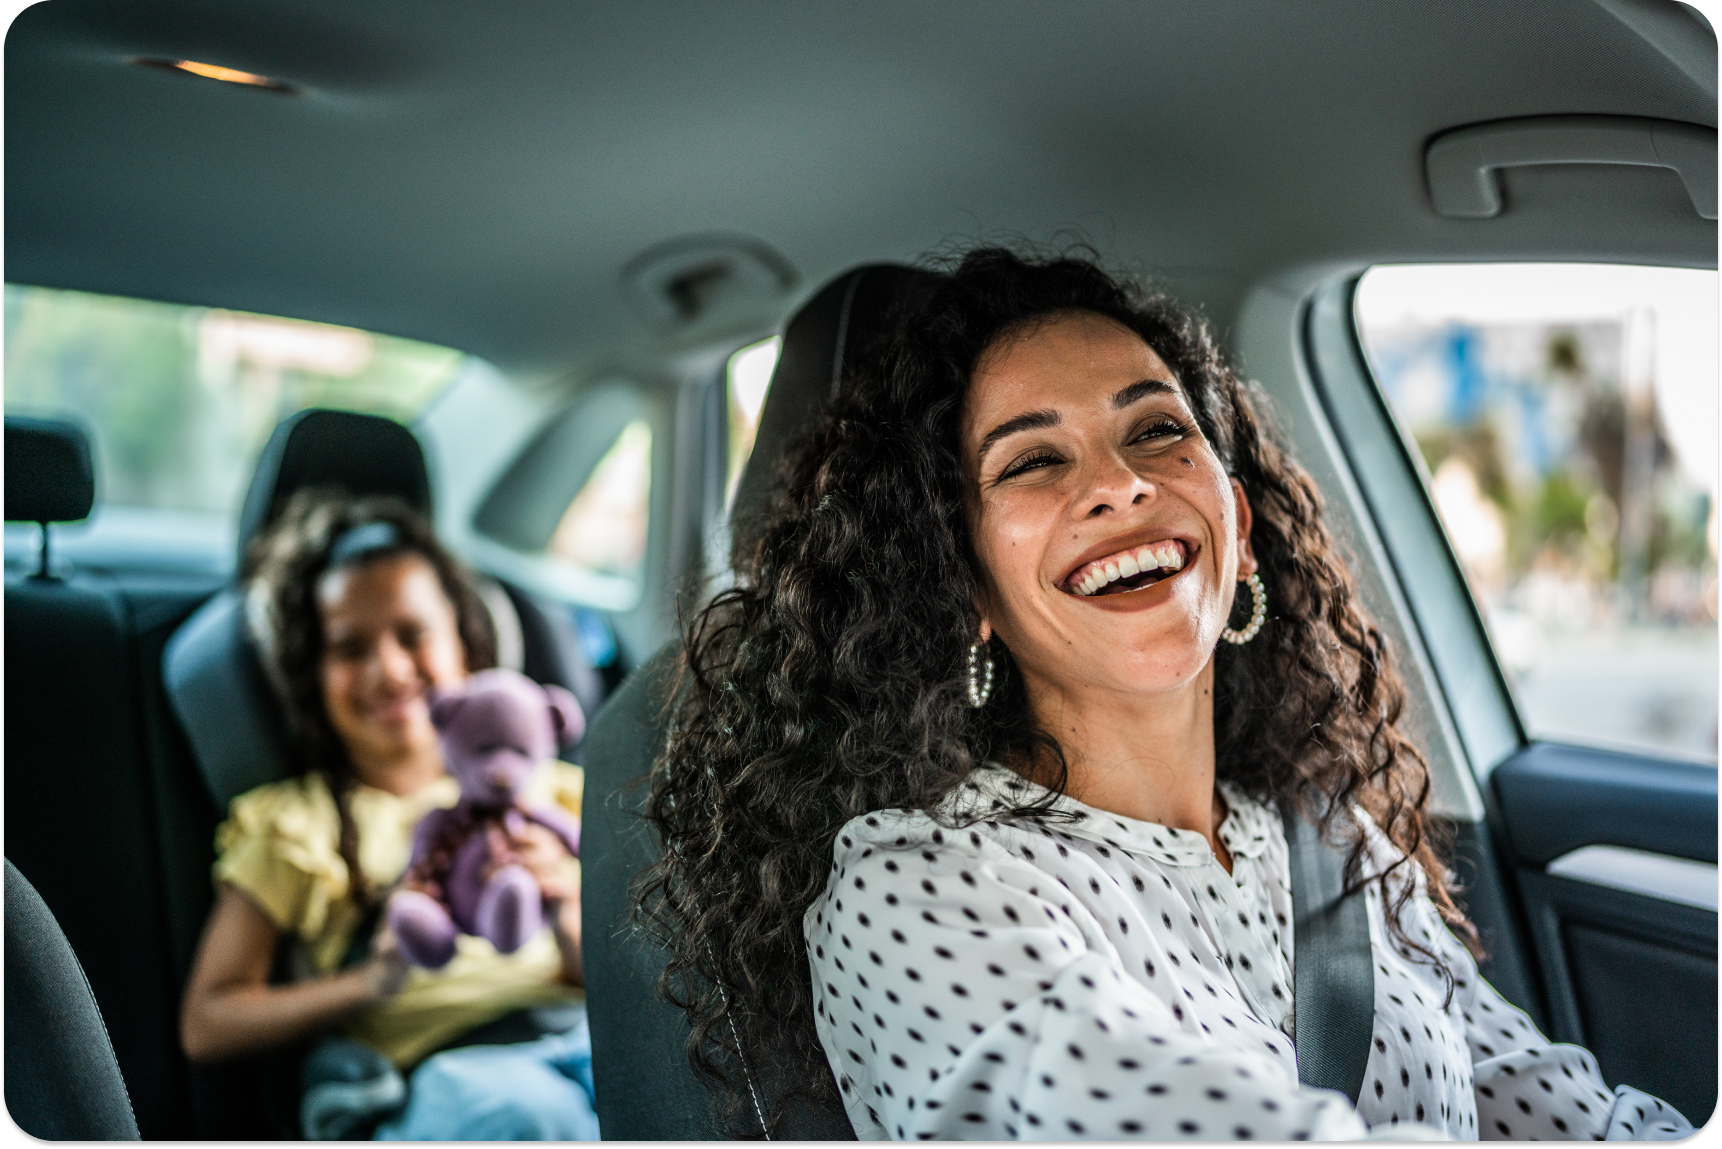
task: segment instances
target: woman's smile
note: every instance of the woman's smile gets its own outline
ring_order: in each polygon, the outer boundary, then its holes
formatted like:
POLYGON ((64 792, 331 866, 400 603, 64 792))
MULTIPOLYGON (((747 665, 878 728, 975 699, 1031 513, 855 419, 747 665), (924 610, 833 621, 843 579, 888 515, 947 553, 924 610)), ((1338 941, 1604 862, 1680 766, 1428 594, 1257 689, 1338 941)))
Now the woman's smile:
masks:
POLYGON ((1104 544, 1096 549, 1104 551, 1101 557, 1081 562, 1076 569, 1058 584, 1068 593, 1080 597, 1109 596, 1143 589, 1175 576, 1186 568, 1200 548, 1177 537, 1141 543, 1127 543, 1112 550, 1114 544, 1104 544))

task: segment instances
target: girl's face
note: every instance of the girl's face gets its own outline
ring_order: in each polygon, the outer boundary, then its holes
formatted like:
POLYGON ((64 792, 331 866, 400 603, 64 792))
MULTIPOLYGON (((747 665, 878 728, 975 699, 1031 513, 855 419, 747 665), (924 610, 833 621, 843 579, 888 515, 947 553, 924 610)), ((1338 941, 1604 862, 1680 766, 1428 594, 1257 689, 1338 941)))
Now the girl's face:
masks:
POLYGON ((1230 612, 1238 580, 1257 568, 1248 542, 1251 508, 1199 430, 1180 382, 1143 339, 1111 319, 1089 312, 1068 312, 1040 321, 996 341, 979 360, 966 398, 961 437, 968 475, 972 534, 982 571, 982 618, 1008 645, 1032 692, 1138 694, 1170 691, 1191 683, 1207 665, 1230 612))
POLYGON ((458 631, 455 611, 429 561, 415 554, 406 554, 329 572, 318 582, 317 599, 324 641, 321 671, 323 702, 332 724, 361 772, 437 751, 437 733, 430 722, 428 694, 433 687, 456 686, 467 677, 465 652, 458 631))

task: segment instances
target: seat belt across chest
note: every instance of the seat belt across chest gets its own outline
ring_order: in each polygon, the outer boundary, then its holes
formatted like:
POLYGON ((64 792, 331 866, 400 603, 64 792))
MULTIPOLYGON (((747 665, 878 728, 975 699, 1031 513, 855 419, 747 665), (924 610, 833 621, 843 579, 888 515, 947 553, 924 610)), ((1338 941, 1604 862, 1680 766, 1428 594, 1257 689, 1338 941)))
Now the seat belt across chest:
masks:
POLYGON ((1295 1045, 1300 1082, 1308 1086, 1338 1090, 1355 1102, 1359 1099, 1373 1035, 1374 1007, 1374 963, 1364 891, 1344 895, 1344 857, 1340 850, 1321 839, 1318 828, 1291 811, 1283 815, 1288 851, 1293 906, 1295 1045))

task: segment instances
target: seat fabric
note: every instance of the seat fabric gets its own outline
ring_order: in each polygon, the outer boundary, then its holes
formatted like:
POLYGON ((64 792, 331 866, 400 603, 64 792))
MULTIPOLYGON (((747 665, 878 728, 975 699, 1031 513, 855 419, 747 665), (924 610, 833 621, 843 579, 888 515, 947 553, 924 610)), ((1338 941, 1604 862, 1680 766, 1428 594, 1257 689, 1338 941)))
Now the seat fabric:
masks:
POLYGON ((77 958, 46 904, 9 859, 4 866, 4 1092, 8 1113, 27 1134, 45 1140, 137 1140, 141 1138, 106 1027, 77 958))
MULTIPOLYGON (((680 647, 673 641, 633 674, 608 700, 588 731, 583 757, 587 775, 582 844, 584 952, 598 1114, 607 1139, 641 1140, 719 1139, 737 1132, 758 1135, 758 1125, 734 1131, 720 1123, 714 1100, 687 1062, 686 1045, 690 1031, 684 1012, 663 1000, 655 989, 666 955, 631 927, 630 883, 658 854, 661 846, 638 814, 646 787, 639 785, 666 739, 665 717, 680 647)), ((783 450, 817 415, 837 390, 845 369, 886 326, 892 307, 924 281, 923 273, 890 264, 853 268, 823 288, 790 320, 733 517, 745 539, 745 523, 765 511, 783 450)), ((775 1101, 790 1091, 784 1064, 768 1047, 743 1051, 759 1098, 777 1124, 773 1136, 795 1140, 847 1140, 855 1136, 840 1105, 775 1101)))
MULTIPOLYGON (((42 902, 54 933, 77 954, 78 983, 106 1021, 99 1043, 103 1056, 114 1056, 137 1103, 135 1125, 156 1136, 172 1136, 185 1112, 186 1080, 176 1027, 178 983, 172 967, 160 868, 134 637, 136 628, 164 608, 175 610, 171 589, 133 594, 101 575, 73 573, 69 578, 7 575, 5 586, 5 842, 8 861, 32 884, 28 896, 42 902)), ((6 418, 7 467, 26 466, 28 481, 8 482, 6 515, 51 522, 88 515, 95 482, 87 439, 76 424, 6 418)), ((8 1036, 13 1037, 12 947, 8 945, 8 1036)), ((88 1027, 68 1029, 68 1041, 92 1041, 88 1027)), ((13 937, 11 881, 8 877, 8 941, 13 937)), ((66 1121, 84 1121, 75 1107, 66 1110, 66 1121)), ((9 1100, 15 1083, 7 1057, 9 1100)), ((67 1026, 77 1021, 68 1003, 67 1026)), ((20 997, 21 1012, 34 1007, 20 997)), ((20 937, 42 933, 33 926, 20 937)))

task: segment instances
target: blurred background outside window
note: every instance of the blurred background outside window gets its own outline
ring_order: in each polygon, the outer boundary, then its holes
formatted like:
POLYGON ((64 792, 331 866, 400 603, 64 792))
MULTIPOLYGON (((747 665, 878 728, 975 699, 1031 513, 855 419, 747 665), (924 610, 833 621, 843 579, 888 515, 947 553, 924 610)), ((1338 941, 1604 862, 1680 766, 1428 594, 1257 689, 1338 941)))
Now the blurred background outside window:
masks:
POLYGON ((751 454, 766 396, 781 347, 781 338, 774 337, 740 349, 729 357, 726 372, 726 398, 728 457, 725 496, 725 509, 732 505, 746 463, 751 454))
MULTIPOLYGON (((58 529, 76 554, 78 537, 96 530, 113 543, 130 536, 160 544, 173 541, 213 553, 230 551, 240 505, 260 450, 279 420, 308 406, 333 407, 412 421, 472 362, 463 352, 350 328, 251 314, 7 283, 4 289, 4 409, 8 414, 75 415, 93 433, 98 509, 87 526, 58 529)), ((8 557, 19 545, 33 551, 35 526, 7 523, 8 557)))
POLYGON ((547 552, 552 556, 598 573, 638 578, 643 565, 647 542, 649 518, 652 434, 649 423, 641 418, 626 425, 595 466, 592 473, 568 506, 550 539, 547 552))
POLYGON ((1366 355, 1393 411, 1428 467, 1432 496, 1479 604, 1532 737, 1715 757, 1717 746, 1717 272, 1617 265, 1518 265, 1379 266, 1362 277, 1355 312, 1366 355))

